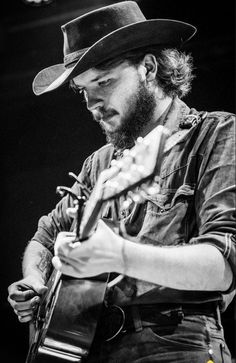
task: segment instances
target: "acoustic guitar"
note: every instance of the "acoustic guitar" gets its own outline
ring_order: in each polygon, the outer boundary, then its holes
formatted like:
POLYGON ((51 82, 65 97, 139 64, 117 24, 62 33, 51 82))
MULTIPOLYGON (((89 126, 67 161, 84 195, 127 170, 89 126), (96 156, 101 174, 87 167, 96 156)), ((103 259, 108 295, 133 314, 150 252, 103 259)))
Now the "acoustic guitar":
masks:
MULTIPOLYGON (((82 362, 89 352, 94 336, 108 284, 109 274, 104 274, 93 278, 83 279, 74 278, 63 275, 54 268, 47 284, 48 290, 42 298, 34 319, 30 324, 30 334, 29 349, 25 363, 51 363, 82 362)), ((143 138, 138 138, 133 148, 124 151, 123 157, 118 160, 112 160, 110 168, 101 174, 91 194, 85 202, 81 203, 81 198, 73 194, 72 190, 66 187, 58 187, 61 194, 68 192, 74 197, 74 204, 78 211, 76 228, 79 241, 86 240, 93 232, 107 202, 123 196, 125 208, 133 201, 137 203, 142 202, 148 194, 157 193, 159 188, 160 170, 166 141, 169 135, 168 130, 162 126, 158 126, 143 138)))

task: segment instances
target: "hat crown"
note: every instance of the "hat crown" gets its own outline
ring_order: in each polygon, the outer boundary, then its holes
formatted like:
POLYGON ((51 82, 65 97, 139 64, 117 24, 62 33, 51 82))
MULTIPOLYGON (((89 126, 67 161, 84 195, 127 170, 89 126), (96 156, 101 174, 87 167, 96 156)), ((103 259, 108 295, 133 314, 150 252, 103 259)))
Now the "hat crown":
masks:
POLYGON ((64 38, 64 55, 65 57, 70 54, 86 48, 90 47, 99 40, 113 31, 125 26, 142 21, 145 21, 146 19, 135 1, 125 1, 94 10, 85 14, 65 24, 61 27, 64 38))

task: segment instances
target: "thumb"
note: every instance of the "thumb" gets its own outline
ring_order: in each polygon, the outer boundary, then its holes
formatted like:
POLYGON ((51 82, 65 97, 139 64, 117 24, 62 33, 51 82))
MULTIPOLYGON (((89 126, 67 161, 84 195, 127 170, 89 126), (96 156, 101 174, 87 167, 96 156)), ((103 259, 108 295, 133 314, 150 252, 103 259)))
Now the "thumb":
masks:
POLYGON ((38 287, 37 291, 39 295, 43 295, 45 293, 47 293, 45 292, 49 289, 47 288, 49 287, 45 286, 41 285, 43 286, 38 287))
POLYGON ((37 294, 42 295, 48 290, 48 287, 39 282, 36 282, 34 285, 34 290, 37 294))
POLYGON ((46 286, 42 285, 38 285, 34 284, 34 287, 30 287, 32 288, 25 290, 27 291, 23 291, 24 299, 27 300, 28 300, 35 296, 40 296, 44 294, 48 289, 46 286))
POLYGON ((56 269, 60 271, 60 270, 62 266, 61 262, 58 256, 54 256, 52 259, 52 263, 55 268, 56 269))

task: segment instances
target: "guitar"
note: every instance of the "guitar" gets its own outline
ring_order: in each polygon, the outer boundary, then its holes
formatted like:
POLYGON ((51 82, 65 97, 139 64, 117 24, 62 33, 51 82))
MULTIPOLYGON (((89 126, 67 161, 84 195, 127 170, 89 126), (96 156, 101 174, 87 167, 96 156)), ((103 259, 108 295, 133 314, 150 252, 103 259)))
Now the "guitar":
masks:
MULTIPOLYGON (((42 298, 34 320, 30 325, 30 334, 29 349, 25 363, 38 363, 55 362, 59 363, 74 362, 80 363, 88 354, 94 337, 108 283, 109 273, 87 279, 79 279, 63 275, 58 271, 54 269, 47 284, 48 290, 42 298)), ((103 209, 107 202, 124 195, 124 209, 132 202, 140 203, 147 195, 158 192, 160 170, 166 141, 169 136, 168 130, 162 126, 158 126, 143 138, 138 138, 133 149, 125 150, 121 159, 117 160, 112 160, 110 168, 101 173, 91 194, 85 202, 81 202, 81 198, 73 194, 72 190, 66 187, 58 187, 62 195, 67 192, 73 196, 77 215, 76 231, 79 241, 85 240, 94 232, 98 220, 102 217, 103 209)))

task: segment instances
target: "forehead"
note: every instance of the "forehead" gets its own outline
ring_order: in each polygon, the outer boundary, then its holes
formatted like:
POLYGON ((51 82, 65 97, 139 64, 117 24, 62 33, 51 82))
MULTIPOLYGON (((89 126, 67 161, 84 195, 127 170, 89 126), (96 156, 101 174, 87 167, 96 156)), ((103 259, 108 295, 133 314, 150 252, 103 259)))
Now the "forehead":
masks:
POLYGON ((116 76, 122 75, 123 71, 124 71, 128 68, 126 67, 131 67, 129 63, 125 61, 117 65, 115 65, 106 69, 92 68, 73 78, 74 83, 78 86, 84 87, 86 85, 97 82, 97 81, 103 77, 110 76, 116 76))

